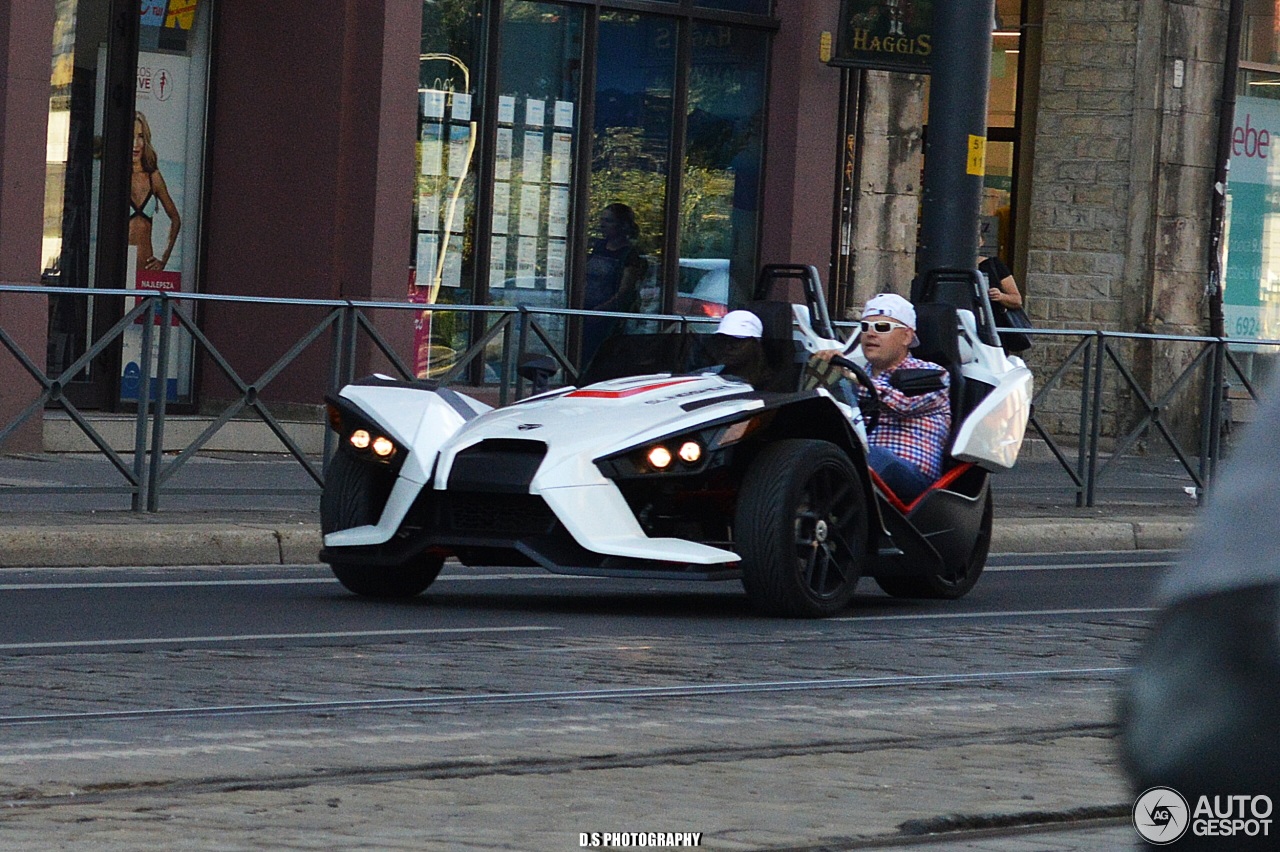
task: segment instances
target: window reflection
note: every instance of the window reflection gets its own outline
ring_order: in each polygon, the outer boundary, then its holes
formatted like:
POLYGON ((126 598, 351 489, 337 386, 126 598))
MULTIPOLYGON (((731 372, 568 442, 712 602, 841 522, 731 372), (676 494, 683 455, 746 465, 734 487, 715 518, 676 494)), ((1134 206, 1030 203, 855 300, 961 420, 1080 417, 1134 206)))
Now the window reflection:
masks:
POLYGON ((694 26, 681 218, 680 278, 675 308, 677 312, 714 318, 724 315, 729 305, 747 301, 754 282, 762 143, 766 36, 758 32, 724 25, 700 24, 694 26))
MULTIPOLYGON (((417 149, 418 173, 413 218, 416 236, 411 248, 417 286, 409 297, 427 304, 466 304, 474 300, 475 248, 473 244, 480 115, 482 29, 471 0, 428 0, 424 8, 419 73, 419 129, 417 149)), ((449 369, 471 339, 466 315, 424 311, 417 324, 414 345, 414 372, 420 376, 437 375, 449 369)))
MULTIPOLYGON (((586 218, 589 246, 583 307, 591 309, 654 312, 660 310, 662 248, 665 234, 666 183, 673 122, 673 93, 677 34, 674 20, 641 15, 612 12, 602 14, 600 22, 590 200, 590 212, 586 218), (614 220, 621 220, 624 233, 614 230, 614 220)), ((620 320, 597 318, 584 322, 581 361, 587 364, 604 338, 631 329, 620 320)))

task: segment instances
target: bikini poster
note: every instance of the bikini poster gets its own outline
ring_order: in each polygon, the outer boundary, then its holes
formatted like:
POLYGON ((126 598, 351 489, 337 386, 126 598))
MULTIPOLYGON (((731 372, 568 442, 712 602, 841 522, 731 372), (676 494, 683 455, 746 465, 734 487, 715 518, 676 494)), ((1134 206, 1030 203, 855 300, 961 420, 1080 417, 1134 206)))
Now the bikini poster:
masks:
MULTIPOLYGON (((186 214, 190 60, 185 56, 144 51, 139 53, 130 191, 128 265, 125 287, 154 291, 184 291, 183 229, 194 227, 194 216, 186 214)), ((137 400, 142 348, 142 327, 140 322, 124 332, 120 392, 121 400, 137 400)), ((181 368, 184 347, 174 345, 166 370, 166 395, 170 401, 189 391, 189 371, 181 368)))

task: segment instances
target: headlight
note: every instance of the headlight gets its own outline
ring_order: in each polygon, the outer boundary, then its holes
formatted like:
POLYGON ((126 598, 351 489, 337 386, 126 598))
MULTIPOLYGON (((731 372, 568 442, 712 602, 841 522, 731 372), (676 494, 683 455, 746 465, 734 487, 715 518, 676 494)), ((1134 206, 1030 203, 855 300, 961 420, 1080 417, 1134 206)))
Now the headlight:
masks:
POLYGON ((664 446, 659 445, 650 449, 646 457, 650 466, 657 470, 666 470, 672 463, 673 457, 670 451, 664 446))
POLYGON ((327 399, 328 424, 339 434, 340 440, 346 444, 346 449, 357 457, 373 463, 389 465, 396 468, 404 454, 400 446, 363 412, 346 401, 327 399))
POLYGON ((702 446, 696 441, 686 441, 680 447, 678 453, 681 460, 688 464, 695 464, 702 458, 702 446))

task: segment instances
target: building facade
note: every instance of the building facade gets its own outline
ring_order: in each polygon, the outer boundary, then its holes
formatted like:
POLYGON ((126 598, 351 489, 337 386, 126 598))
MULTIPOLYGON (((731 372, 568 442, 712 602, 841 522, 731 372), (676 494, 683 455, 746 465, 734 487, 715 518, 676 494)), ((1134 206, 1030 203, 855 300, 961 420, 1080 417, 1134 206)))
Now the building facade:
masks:
MULTIPOLYGON (((0 9, 0 281, 90 290, 137 287, 248 296, 424 301, 440 305, 424 333, 393 319, 381 331, 426 374, 446 368, 484 332, 481 320, 442 309, 447 305, 496 304, 716 315, 747 300, 759 263, 810 263, 822 271, 835 317, 848 317, 867 296, 887 288, 906 293, 913 275, 928 121, 927 74, 832 65, 832 46, 856 30, 863 48, 928 55, 931 3, 788 0, 350 0, 241 4, 223 0, 5 0, 0 9)), ((997 0, 993 29, 982 247, 1011 265, 1033 318, 1045 326, 1184 333, 1211 332, 1215 260, 1224 255, 1222 313, 1228 334, 1280 337, 1270 240, 1277 211, 1266 164, 1280 111, 1270 109, 1280 78, 1276 8, 1264 0, 997 0), (1223 229, 1215 218, 1215 189, 1224 158, 1234 167, 1223 229), (1239 57, 1227 48, 1232 8, 1242 20, 1239 57)), ((63 376, 127 310, 126 299, 41 298, 0 293, 0 326, 53 377, 63 376)), ((267 369, 312 320, 303 308, 208 304, 199 310, 198 326, 250 375, 267 369)), ((132 330, 65 379, 65 396, 79 407, 119 411, 136 398, 138 339, 132 330)), ((192 410, 231 394, 231 382, 190 344, 173 353, 165 393, 192 410)), ((559 320, 544 323, 556 346, 582 360, 618 325, 559 320)), ((315 403, 325 387, 303 358, 273 381, 282 402, 315 403)), ((34 390, 0 395, 0 420, 8 422, 39 390, 19 362, 0 351, 4 386, 34 390)), ((1140 369, 1166 371, 1181 357, 1151 348, 1140 369)), ((12 434, 10 445, 37 446, 38 429, 12 434)), ((475 366, 471 381, 490 381, 500 364, 475 366)))

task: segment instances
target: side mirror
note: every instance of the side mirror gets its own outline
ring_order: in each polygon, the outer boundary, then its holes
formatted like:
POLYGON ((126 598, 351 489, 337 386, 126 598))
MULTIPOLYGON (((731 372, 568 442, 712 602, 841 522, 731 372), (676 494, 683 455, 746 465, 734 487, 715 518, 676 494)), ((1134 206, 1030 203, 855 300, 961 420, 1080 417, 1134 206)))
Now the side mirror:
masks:
POLYGON ((527 357, 518 365, 517 370, 518 375, 532 383, 532 391, 535 395, 545 392, 549 386, 549 380, 559 369, 557 362, 552 357, 545 355, 532 355, 527 357))
POLYGON ((916 368, 914 369, 900 369, 893 372, 889 378, 889 384, 907 396, 917 396, 945 389, 944 379, 945 371, 941 369, 927 368, 916 368))

